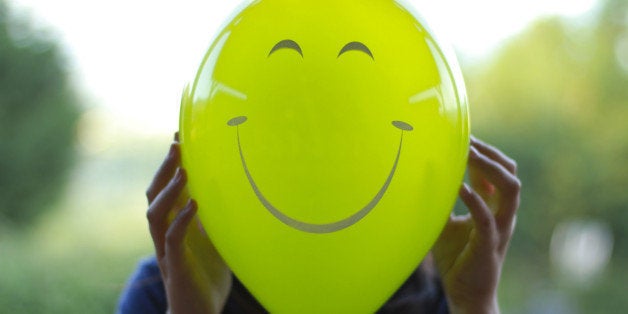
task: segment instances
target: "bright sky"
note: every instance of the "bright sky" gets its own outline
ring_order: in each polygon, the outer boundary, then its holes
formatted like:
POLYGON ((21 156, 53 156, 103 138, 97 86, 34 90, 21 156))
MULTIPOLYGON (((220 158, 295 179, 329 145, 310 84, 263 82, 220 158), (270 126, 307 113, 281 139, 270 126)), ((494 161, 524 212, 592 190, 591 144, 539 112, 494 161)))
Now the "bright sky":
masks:
MULTIPOLYGON (((72 60, 72 72, 78 85, 83 88, 84 98, 89 107, 97 108, 90 117, 99 116, 100 127, 119 132, 132 132, 145 135, 160 135, 173 132, 178 126, 178 109, 181 91, 185 83, 191 79, 205 50, 220 26, 241 2, 233 0, 177 1, 133 0, 85 1, 75 0, 9 0, 18 13, 31 14, 41 25, 51 27, 60 38, 72 60)), ((555 14, 576 17, 595 7, 597 0, 431 0, 406 0, 430 22, 432 28, 450 42, 458 52, 471 57, 481 57, 499 45, 503 40, 523 29, 530 21, 543 15, 555 14)))

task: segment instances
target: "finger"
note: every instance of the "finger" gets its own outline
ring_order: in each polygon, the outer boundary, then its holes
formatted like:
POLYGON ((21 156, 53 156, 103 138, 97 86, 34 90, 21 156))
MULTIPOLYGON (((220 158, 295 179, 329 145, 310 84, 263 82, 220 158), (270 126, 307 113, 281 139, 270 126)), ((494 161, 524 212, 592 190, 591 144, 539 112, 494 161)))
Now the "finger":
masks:
POLYGON ((180 148, 178 143, 172 143, 168 154, 155 175, 149 187, 146 192, 146 194, 149 204, 153 202, 158 193, 163 189, 174 174, 177 168, 180 164, 180 148))
MULTIPOLYGON (((183 256, 184 242, 187 229, 196 213, 197 207, 196 202, 190 199, 187 203, 183 210, 181 210, 171 224, 166 233, 166 245, 165 249, 170 263, 176 263, 176 260, 180 260, 179 258, 183 256)), ((177 265, 171 265, 175 267, 177 265)))
POLYGON ((179 142, 179 132, 177 132, 179 131, 175 132, 174 136, 174 140, 175 142, 179 142))
POLYGON ((474 191, 465 184, 463 184, 459 192, 459 196, 468 208, 478 233, 485 236, 493 234, 495 227, 495 221, 491 211, 481 197, 474 191))
POLYGON ((175 206, 178 198, 186 183, 186 177, 184 169, 179 169, 174 177, 168 184, 156 197, 152 203, 151 203, 147 212, 147 218, 149 222, 149 228, 156 252, 158 258, 161 258, 165 253, 165 233, 167 232, 168 224, 168 214, 175 206))
POLYGON ((481 170, 475 167, 469 167, 468 172, 469 180, 473 189, 482 196, 485 201, 490 200, 496 192, 495 186, 491 182, 487 180, 485 175, 483 174, 481 170))
POLYGON ((511 207, 504 207, 499 210, 496 215, 496 220, 501 231, 505 234, 509 236, 513 233, 516 221, 516 213, 519 207, 520 201, 520 193, 518 192, 512 195, 506 196, 510 198, 509 202, 511 203, 511 207))
POLYGON ((517 171, 517 165, 515 161, 511 158, 506 155, 498 149, 478 139, 471 135, 471 145, 484 155, 496 161, 509 171, 511 173, 516 175, 517 171))
POLYGON ((521 187, 521 183, 517 177, 511 173, 499 163, 491 159, 479 152, 472 146, 470 150, 469 161, 470 166, 480 171, 493 184, 499 192, 498 197, 496 216, 499 225, 502 226, 510 224, 515 213, 519 205, 519 196, 521 187))
POLYGON ((515 229, 517 219, 516 214, 512 219, 508 225, 503 226, 501 230, 502 238, 502 242, 500 246, 500 250, 504 253, 507 248, 508 244, 510 240, 511 239, 515 229))

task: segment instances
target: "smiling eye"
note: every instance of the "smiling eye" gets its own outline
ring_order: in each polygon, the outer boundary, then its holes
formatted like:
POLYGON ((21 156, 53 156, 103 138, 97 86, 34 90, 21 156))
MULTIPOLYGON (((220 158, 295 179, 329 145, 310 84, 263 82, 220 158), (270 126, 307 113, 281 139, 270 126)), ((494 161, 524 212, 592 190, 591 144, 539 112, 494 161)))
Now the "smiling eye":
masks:
POLYGON ((303 58, 303 54, 301 49, 299 45, 294 41, 289 39, 285 39, 278 42, 271 50, 268 55, 268 57, 276 51, 282 49, 290 49, 294 50, 300 54, 303 58))
POLYGON ((374 59, 373 55, 368 47, 364 44, 360 42, 349 42, 342 48, 338 55, 338 57, 339 57, 346 52, 354 50, 356 51, 360 51, 367 54, 368 55, 374 60, 374 59))

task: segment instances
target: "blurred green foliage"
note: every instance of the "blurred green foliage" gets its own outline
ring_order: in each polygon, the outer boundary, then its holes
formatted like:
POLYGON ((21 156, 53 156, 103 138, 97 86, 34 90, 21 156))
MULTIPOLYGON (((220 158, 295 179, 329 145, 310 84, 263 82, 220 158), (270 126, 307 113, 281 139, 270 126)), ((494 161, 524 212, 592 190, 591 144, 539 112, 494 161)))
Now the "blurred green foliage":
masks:
POLYGON ((550 263, 550 239, 557 223, 574 219, 603 221, 609 225, 614 237, 614 251, 611 265, 598 281, 581 290, 571 291, 585 313, 613 313, 628 308, 628 301, 622 295, 626 289, 619 278, 627 278, 626 270, 616 266, 627 261, 628 185, 628 118, 628 0, 607 0, 601 2, 595 14, 586 22, 555 17, 542 19, 532 25, 523 33, 507 42, 488 63, 467 73, 470 101, 472 105, 472 126, 474 133, 499 147, 517 160, 519 172, 523 185, 521 209, 518 218, 517 231, 512 241, 505 277, 516 278, 519 282, 503 289, 504 294, 519 293, 522 301, 540 287, 551 289, 571 289, 558 283, 550 263))
MULTIPOLYGON (((597 217, 610 223, 616 233, 617 249, 625 249, 628 195, 625 190, 628 179, 628 169, 625 165, 628 155, 628 68, 620 67, 618 46, 628 39, 628 2, 621 0, 607 1, 591 25, 571 25, 567 20, 552 18, 539 21, 524 33, 510 41, 495 57, 492 63, 473 74, 469 79, 469 92, 473 109, 473 132, 489 140, 513 156, 518 162, 524 189, 519 234, 515 241, 518 252, 525 256, 530 253, 527 246, 546 245, 554 224, 561 219, 597 217)), ((622 250, 620 255, 625 256, 628 252, 622 250)))
POLYGON ((146 200, 144 190, 168 149, 171 138, 151 139, 131 137, 127 134, 120 134, 115 140, 117 144, 95 155, 90 155, 76 163, 72 178, 63 196, 53 209, 44 213, 26 230, 5 229, 0 222, 0 313, 84 313, 97 314, 113 313, 118 297, 128 278, 141 258, 150 255, 153 249, 145 218, 146 200))
POLYGON ((0 0, 0 178, 0 219, 5 223, 10 222, 20 226, 30 222, 42 211, 49 209, 51 204, 60 193, 75 154, 74 144, 75 127, 79 112, 79 106, 72 87, 69 83, 64 60, 57 44, 43 32, 32 27, 30 21, 13 16, 4 1, 0 0))

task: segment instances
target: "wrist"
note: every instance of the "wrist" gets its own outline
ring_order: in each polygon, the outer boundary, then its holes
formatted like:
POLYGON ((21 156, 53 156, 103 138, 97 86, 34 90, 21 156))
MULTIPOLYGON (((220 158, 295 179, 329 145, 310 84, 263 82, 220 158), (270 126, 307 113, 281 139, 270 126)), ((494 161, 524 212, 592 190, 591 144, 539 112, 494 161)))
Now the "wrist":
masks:
POLYGON ((473 302, 473 301, 462 303, 455 303, 448 299, 447 302, 450 313, 455 314, 499 314, 500 312, 498 303, 496 298, 492 298, 491 300, 483 301, 479 301, 473 302))

